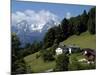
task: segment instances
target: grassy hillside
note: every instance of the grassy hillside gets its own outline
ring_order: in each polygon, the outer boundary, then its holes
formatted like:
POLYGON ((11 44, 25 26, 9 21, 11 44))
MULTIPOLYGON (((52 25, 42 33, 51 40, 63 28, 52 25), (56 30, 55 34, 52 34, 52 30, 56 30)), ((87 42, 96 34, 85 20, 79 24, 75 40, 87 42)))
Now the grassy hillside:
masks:
POLYGON ((49 62, 44 62, 41 57, 37 58, 36 57, 37 53, 38 54, 40 53, 38 52, 35 53, 25 57, 24 59, 27 65, 28 64, 30 66, 33 72, 39 72, 37 73, 41 72, 44 72, 55 67, 55 61, 49 62))
POLYGON ((96 36, 94 35, 89 34, 89 32, 85 32, 80 35, 79 36, 75 35, 74 35, 62 42, 60 42, 66 45, 70 45, 74 44, 80 46, 82 48, 89 48, 96 49, 96 36))

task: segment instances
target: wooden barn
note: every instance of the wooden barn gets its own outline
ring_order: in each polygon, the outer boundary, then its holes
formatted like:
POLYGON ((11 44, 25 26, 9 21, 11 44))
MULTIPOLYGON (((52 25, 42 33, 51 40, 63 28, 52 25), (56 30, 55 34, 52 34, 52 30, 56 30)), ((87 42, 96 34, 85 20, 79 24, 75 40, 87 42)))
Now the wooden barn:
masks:
POLYGON ((82 48, 82 53, 89 62, 90 63, 94 63, 96 58, 96 54, 95 50, 88 48, 84 48, 83 50, 82 48))

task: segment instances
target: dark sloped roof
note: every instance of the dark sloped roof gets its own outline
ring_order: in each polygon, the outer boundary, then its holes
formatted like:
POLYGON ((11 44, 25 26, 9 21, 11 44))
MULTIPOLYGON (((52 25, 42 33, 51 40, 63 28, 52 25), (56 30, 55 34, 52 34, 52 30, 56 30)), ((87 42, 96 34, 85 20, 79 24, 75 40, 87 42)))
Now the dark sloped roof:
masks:
POLYGON ((75 46, 71 45, 65 46, 66 45, 62 46, 59 46, 60 48, 64 50, 68 50, 68 48, 81 48, 79 46, 75 46))
POLYGON ((86 51, 88 51, 86 52, 93 54, 91 55, 96 55, 96 54, 95 50, 89 48, 85 48, 81 50, 86 51))
POLYGON ((79 46, 73 45, 69 45, 66 47, 71 48, 81 48, 79 46))

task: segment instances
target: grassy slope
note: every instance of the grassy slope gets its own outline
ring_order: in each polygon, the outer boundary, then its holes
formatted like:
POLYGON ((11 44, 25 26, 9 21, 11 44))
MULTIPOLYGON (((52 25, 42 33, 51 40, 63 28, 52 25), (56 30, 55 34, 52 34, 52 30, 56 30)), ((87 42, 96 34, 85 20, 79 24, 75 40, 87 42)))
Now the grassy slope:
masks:
POLYGON ((66 40, 61 43, 63 43, 67 45, 74 44, 75 44, 81 47, 82 48, 89 48, 96 49, 96 36, 95 35, 91 35, 87 32, 82 33, 80 36, 78 36, 74 35, 69 38, 66 40))
POLYGON ((50 69, 54 68, 55 64, 55 61, 49 62, 44 62, 40 56, 37 60, 36 58, 36 54, 40 53, 38 52, 36 53, 35 53, 31 55, 25 57, 24 59, 26 63, 30 66, 33 72, 43 72, 49 69, 50 69))

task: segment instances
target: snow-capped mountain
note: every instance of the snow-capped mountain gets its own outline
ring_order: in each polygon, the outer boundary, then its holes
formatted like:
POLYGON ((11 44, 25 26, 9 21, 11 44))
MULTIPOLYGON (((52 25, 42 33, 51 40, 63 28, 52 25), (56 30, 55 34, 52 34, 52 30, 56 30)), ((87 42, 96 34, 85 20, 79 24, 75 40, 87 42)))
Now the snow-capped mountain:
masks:
POLYGON ((41 40, 41 42, 45 34, 48 30, 49 29, 54 26, 57 25, 58 25, 58 21, 51 20, 44 24, 31 24, 29 23, 25 20, 19 22, 15 25, 13 25, 11 26, 12 32, 16 32, 18 36, 19 37, 22 44, 31 43, 36 40, 37 41, 41 40))
POLYGON ((45 34, 48 30, 49 29, 54 26, 57 25, 58 25, 59 21, 59 17, 55 14, 52 12, 48 10, 43 10, 45 9, 37 11, 28 9, 27 9, 23 11, 17 11, 12 13, 12 24, 11 26, 12 32, 17 32, 15 33, 19 36, 21 43, 25 44, 27 43, 31 43, 35 41, 35 40, 37 41, 41 40, 41 42, 45 34))

